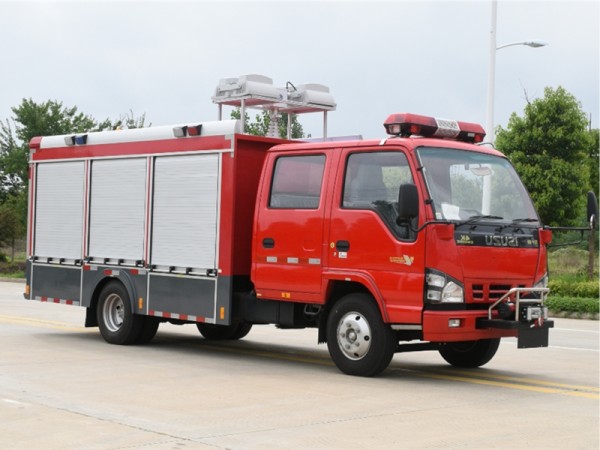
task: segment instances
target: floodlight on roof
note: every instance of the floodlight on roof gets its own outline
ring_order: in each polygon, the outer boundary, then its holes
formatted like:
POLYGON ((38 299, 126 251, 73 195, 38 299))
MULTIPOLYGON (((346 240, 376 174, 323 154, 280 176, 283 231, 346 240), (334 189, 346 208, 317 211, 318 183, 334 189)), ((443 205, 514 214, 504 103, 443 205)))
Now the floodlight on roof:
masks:
POLYGON ((282 91, 273 85, 273 79, 262 75, 251 74, 249 75, 243 75, 237 78, 225 78, 220 80, 212 99, 214 103, 240 107, 243 99, 246 106, 255 106, 278 102, 283 100, 283 96, 282 91))
MULTIPOLYGON (((223 105, 231 106, 240 108, 240 115, 242 126, 242 132, 245 132, 246 108, 256 108, 268 111, 274 118, 280 113, 296 114, 323 112, 323 136, 327 137, 327 112, 335 110, 337 106, 327 86, 314 83, 300 85, 296 87, 291 82, 287 82, 286 87, 282 88, 275 87, 271 78, 261 75, 252 74, 241 76, 237 78, 225 78, 220 80, 212 100, 218 107, 218 121, 223 119, 223 105)), ((288 120, 287 136, 291 139, 291 120, 288 120)))
POLYGON ((300 85, 296 88, 292 83, 288 82, 287 87, 287 103, 280 108, 279 111, 297 114, 313 112, 317 112, 332 111, 336 109, 336 104, 327 86, 320 84, 312 83, 300 85))

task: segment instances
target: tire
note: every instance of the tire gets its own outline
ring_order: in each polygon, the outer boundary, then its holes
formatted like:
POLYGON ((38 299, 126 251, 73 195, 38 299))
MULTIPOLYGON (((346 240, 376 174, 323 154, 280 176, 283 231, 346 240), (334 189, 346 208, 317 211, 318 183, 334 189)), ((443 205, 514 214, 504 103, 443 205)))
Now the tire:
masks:
POLYGON ((480 367, 490 361, 494 356, 499 348, 500 338, 489 339, 474 341, 457 342, 442 344, 439 349, 441 356, 450 364, 457 367, 468 368, 480 367))
POLYGON ((138 315, 133 314, 130 299, 126 289, 120 282, 110 282, 102 289, 97 306, 97 319, 100 332, 105 341, 112 344, 121 345, 127 345, 135 343, 139 337, 143 326, 143 317, 138 315))
POLYGON ((155 336, 157 332, 160 322, 158 318, 146 316, 143 318, 143 322, 140 333, 138 337, 135 342, 135 344, 144 345, 149 343, 155 336))
POLYGON ((218 325, 202 323, 197 323, 196 326, 203 337, 208 340, 239 340, 246 336, 250 331, 252 327, 252 324, 245 322, 238 322, 228 326, 224 325, 218 325))
POLYGON ((333 305, 327 320, 327 344, 330 355, 339 370, 349 375, 369 377, 377 375, 387 368, 395 352, 397 345, 396 335, 390 327, 384 323, 379 310, 372 297, 365 294, 351 294, 342 298, 333 305))

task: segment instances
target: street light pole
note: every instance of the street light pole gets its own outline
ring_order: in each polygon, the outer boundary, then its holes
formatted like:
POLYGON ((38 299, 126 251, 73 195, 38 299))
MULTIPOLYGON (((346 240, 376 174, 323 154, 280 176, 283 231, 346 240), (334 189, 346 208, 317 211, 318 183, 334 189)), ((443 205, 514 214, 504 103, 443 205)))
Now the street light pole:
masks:
POLYGON ((487 104, 486 129, 486 135, 492 144, 494 140, 493 131, 494 100, 495 78, 495 65, 497 44, 496 43, 496 29, 497 7, 497 0, 492 1, 491 22, 489 49, 489 62, 488 81, 487 104))
POLYGON ((522 45, 534 48, 539 48, 547 45, 547 43, 540 41, 524 41, 505 44, 497 46, 496 37, 497 7, 497 0, 492 1, 491 21, 489 51, 489 63, 488 82, 487 103, 486 134, 489 142, 494 143, 494 109, 495 87, 495 77, 496 55, 497 50, 512 46, 522 45))

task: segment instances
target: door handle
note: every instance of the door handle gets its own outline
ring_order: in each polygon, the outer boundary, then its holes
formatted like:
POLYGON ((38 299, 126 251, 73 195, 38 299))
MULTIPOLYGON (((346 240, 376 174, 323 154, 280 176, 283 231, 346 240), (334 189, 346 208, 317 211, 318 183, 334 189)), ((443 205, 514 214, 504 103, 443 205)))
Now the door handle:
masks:
POLYGON ((275 244, 275 243, 274 239, 270 238, 264 238, 262 242, 263 248, 274 248, 275 244))
POLYGON ((341 252, 348 252, 350 248, 350 244, 349 241, 345 240, 340 240, 336 242, 336 249, 341 252))

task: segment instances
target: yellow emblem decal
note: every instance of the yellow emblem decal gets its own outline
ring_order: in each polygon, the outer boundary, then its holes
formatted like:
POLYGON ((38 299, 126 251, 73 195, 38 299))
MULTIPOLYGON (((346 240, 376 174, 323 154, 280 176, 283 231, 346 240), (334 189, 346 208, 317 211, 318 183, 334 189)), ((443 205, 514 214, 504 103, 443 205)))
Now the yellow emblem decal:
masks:
POLYGON ((461 235, 459 239, 455 242, 458 244, 461 245, 473 245, 474 243, 473 241, 469 235, 461 235))
POLYGON ((414 257, 408 255, 404 255, 400 257, 398 256, 393 256, 389 258, 390 262, 393 263, 405 265, 410 266, 412 265, 414 261, 414 257))

